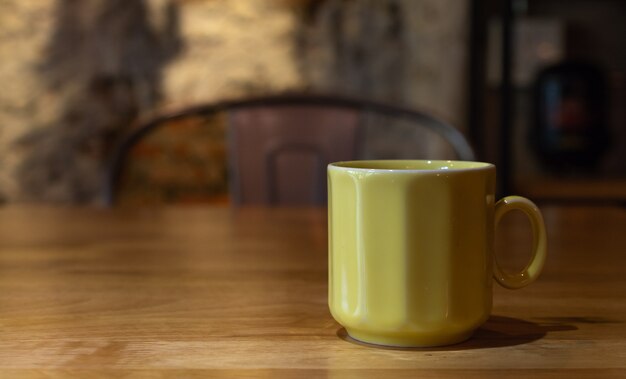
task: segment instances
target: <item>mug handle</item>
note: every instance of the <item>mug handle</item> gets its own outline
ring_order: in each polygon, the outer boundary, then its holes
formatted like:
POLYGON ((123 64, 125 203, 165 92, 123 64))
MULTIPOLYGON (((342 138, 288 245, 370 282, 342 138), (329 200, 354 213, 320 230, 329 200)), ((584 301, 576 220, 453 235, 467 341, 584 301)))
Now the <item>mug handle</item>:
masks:
POLYGON ((497 226, 504 215, 508 212, 514 210, 520 210, 527 216, 530 222, 533 236, 533 248, 532 255, 529 262, 521 272, 514 274, 510 274, 506 272, 499 266, 496 255, 494 253, 494 277, 500 285, 506 288, 513 289, 518 289, 527 285, 536 280, 543 268, 545 262, 547 247, 546 231, 542 215, 537 207, 532 201, 520 196, 507 196, 498 201, 495 206, 495 228, 497 226))

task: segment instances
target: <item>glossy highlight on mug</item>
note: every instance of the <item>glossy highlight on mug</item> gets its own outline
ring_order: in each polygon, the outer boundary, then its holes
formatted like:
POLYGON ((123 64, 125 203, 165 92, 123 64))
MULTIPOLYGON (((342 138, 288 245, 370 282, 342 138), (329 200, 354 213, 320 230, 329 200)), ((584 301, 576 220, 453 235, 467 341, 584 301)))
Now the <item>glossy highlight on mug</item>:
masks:
POLYGON ((355 172, 368 171, 372 173, 384 171, 395 173, 422 171, 457 170, 465 170, 496 169, 493 164, 483 162, 463 161, 441 160, 373 160, 367 161, 363 160, 361 161, 352 161, 336 162, 329 165, 329 169, 343 169, 355 172))

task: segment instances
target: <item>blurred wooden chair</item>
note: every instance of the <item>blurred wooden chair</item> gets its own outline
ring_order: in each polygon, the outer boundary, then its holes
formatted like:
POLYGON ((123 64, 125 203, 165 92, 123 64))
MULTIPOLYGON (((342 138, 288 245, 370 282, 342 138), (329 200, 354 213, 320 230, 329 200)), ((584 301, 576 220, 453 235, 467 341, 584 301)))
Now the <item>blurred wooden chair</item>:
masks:
POLYGON ((201 202, 224 198, 223 193, 229 192, 232 203, 239 205, 322 205, 326 203, 326 167, 329 162, 365 158, 370 159, 435 158, 418 153, 431 144, 415 132, 419 130, 438 137, 449 145, 455 158, 462 160, 474 160, 474 153, 462 134, 452 126, 424 112, 367 100, 342 97, 301 95, 281 95, 195 106, 172 113, 157 116, 136 125, 121 141, 114 151, 104 185, 104 202, 108 205, 118 204, 125 171, 135 156, 171 157, 158 176, 161 184, 185 172, 189 172, 188 181, 192 183, 191 195, 182 196, 184 202, 196 201, 201 202), (168 124, 174 124, 176 129, 160 138, 167 143, 182 137, 195 147, 166 149, 141 147, 143 141, 168 124), (196 162, 201 155, 213 156, 212 170, 218 178, 217 185, 204 185, 206 168, 201 163, 192 171, 187 167, 190 161, 196 162), (378 152, 371 141, 386 132, 393 124, 404 125, 404 131, 396 134, 400 139, 386 144, 378 152), (184 155, 193 150, 198 155, 176 163, 176 154, 184 155), (216 140, 228 141, 222 148, 216 146, 216 140), (372 124, 381 127, 376 135, 372 124))

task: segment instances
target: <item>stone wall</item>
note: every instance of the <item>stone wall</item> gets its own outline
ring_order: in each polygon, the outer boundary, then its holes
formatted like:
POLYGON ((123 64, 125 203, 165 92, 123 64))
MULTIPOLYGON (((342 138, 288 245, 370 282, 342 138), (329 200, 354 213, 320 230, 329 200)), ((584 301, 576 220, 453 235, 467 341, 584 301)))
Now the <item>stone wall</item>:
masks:
POLYGON ((352 94, 428 109, 463 129, 464 119, 468 16, 468 0, 55 0, 0 0, 0 81, 3 85, 0 94, 0 199, 11 202, 97 203, 101 180, 111 145, 136 117, 161 109, 242 96, 289 91, 304 91, 352 94))

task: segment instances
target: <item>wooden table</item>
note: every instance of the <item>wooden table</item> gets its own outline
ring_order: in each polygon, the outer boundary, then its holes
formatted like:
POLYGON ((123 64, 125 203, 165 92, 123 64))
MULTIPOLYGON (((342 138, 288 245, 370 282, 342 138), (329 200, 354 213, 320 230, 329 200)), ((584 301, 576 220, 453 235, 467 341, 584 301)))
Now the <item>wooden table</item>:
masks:
MULTIPOLYGON (((171 208, 159 210, 114 210, 26 208, 0 208, 0 378, 173 377, 263 377, 333 378, 442 377, 626 377, 626 210, 617 208, 543 208, 549 232, 549 258, 541 280, 522 290, 510 291, 494 286, 494 316, 469 341, 450 347, 406 350, 366 346, 351 340, 331 317, 327 307, 327 238, 325 209, 298 210, 205 208, 171 208)), ((499 230, 498 251, 509 258, 508 265, 519 264, 527 245, 526 221, 509 217, 499 230)))

